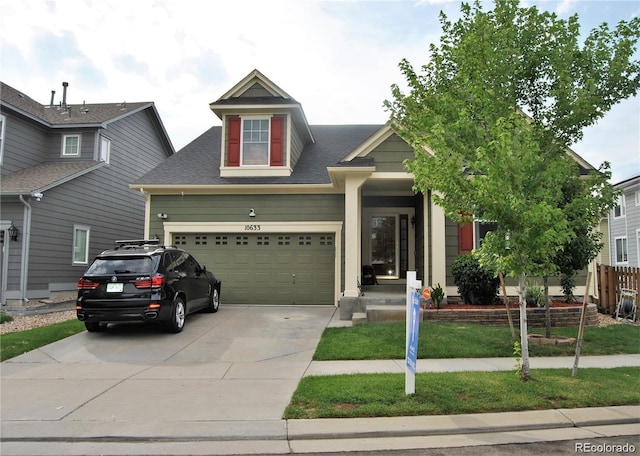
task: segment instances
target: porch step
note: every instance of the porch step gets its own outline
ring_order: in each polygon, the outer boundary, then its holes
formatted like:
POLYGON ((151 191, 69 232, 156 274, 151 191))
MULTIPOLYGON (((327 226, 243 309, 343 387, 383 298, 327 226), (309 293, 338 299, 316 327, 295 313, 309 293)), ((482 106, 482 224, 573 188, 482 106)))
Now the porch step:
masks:
MULTIPOLYGON (((406 321, 406 306, 395 304, 390 305, 367 305, 366 312, 366 322, 378 322, 401 321, 406 321)), ((420 322, 423 318, 423 310, 420 308, 420 322)))
POLYGON ((366 312, 354 312, 352 318, 352 326, 360 325, 363 324, 367 323, 367 316, 366 312))

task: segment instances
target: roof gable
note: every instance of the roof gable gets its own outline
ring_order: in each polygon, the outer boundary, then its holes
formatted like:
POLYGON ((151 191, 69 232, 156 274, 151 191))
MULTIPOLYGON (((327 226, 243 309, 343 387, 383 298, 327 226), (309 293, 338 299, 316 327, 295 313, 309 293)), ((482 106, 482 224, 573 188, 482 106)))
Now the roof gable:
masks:
POLYGON ((287 99, 296 102, 293 98, 259 71, 255 69, 223 95, 214 103, 224 100, 241 97, 273 97, 287 99))
POLYGON ((236 115, 241 113, 245 114, 253 112, 289 112, 302 137, 307 144, 315 141, 304 112, 300 103, 256 69, 251 72, 218 99, 210 104, 210 109, 224 122, 225 115, 236 115))

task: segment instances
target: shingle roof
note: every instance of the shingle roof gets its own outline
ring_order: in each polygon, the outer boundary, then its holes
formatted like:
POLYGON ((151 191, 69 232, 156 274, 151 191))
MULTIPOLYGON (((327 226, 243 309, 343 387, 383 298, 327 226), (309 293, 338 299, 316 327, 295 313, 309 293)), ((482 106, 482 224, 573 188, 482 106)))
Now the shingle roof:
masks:
POLYGON ((63 162, 56 162, 44 163, 28 168, 20 170, 2 177, 0 184, 0 191, 3 195, 20 194, 25 194, 37 191, 43 191, 74 178, 91 171, 97 167, 101 166, 105 163, 94 161, 65 161, 63 162))
POLYGON ((130 113, 153 105, 152 102, 85 104, 79 105, 68 104, 64 107, 57 105, 50 106, 41 104, 19 91, 4 83, 0 82, 0 99, 3 103, 11 106, 25 113, 43 121, 53 127, 68 125, 92 125, 114 120, 130 113))
POLYGON ((220 178, 221 136, 221 127, 217 126, 211 128, 161 164, 137 180, 133 185, 140 186, 173 185, 259 185, 278 184, 282 185, 301 184, 330 184, 331 180, 326 167, 337 166, 344 157, 382 127, 382 125, 322 125, 318 126, 309 126, 316 142, 306 145, 291 175, 287 177, 235 178, 220 178))

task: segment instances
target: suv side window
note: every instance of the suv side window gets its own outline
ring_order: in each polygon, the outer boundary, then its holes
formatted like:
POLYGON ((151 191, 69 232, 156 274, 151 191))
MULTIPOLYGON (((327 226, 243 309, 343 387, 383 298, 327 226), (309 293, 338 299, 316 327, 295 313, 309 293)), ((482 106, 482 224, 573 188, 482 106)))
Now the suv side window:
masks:
POLYGON ((197 262, 190 254, 184 253, 185 259, 185 267, 187 271, 187 273, 190 277, 194 277, 198 275, 200 268, 197 262))
POLYGON ((165 252, 163 262, 165 272, 171 272, 179 274, 180 276, 184 276, 185 274, 184 268, 180 266, 183 262, 180 253, 182 252, 174 251, 165 252))

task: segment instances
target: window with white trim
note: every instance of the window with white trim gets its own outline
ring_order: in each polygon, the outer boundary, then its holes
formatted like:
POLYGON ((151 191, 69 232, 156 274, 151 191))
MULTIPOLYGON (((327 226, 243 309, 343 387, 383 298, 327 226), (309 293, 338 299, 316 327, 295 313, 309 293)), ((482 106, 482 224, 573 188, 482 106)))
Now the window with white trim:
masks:
POLYGON ((73 240, 73 265, 87 265, 89 256, 89 247, 90 227, 81 225, 74 225, 73 240))
POLYGON ((5 140, 5 132, 6 118, 4 115, 0 115, 0 164, 3 163, 3 156, 5 140))
POLYGON ((619 196, 617 206, 614 208, 613 212, 614 214, 614 218, 621 218, 626 216, 626 210, 625 195, 623 194, 619 196))
POLYGON ((110 151, 111 141, 107 138, 103 136, 100 137, 99 160, 109 164, 110 156, 110 151))
POLYGON ((615 252, 616 264, 626 264, 628 261, 628 252, 627 237, 619 237, 615 239, 615 252))
POLYGON ((242 118, 242 135, 241 166, 269 166, 269 148, 270 118, 242 118))
POLYGON ((62 148, 62 156, 80 156, 80 135, 75 134, 73 135, 63 135, 62 148))
POLYGON ((636 191, 635 194, 635 204, 636 206, 640 206, 640 191, 636 191))

